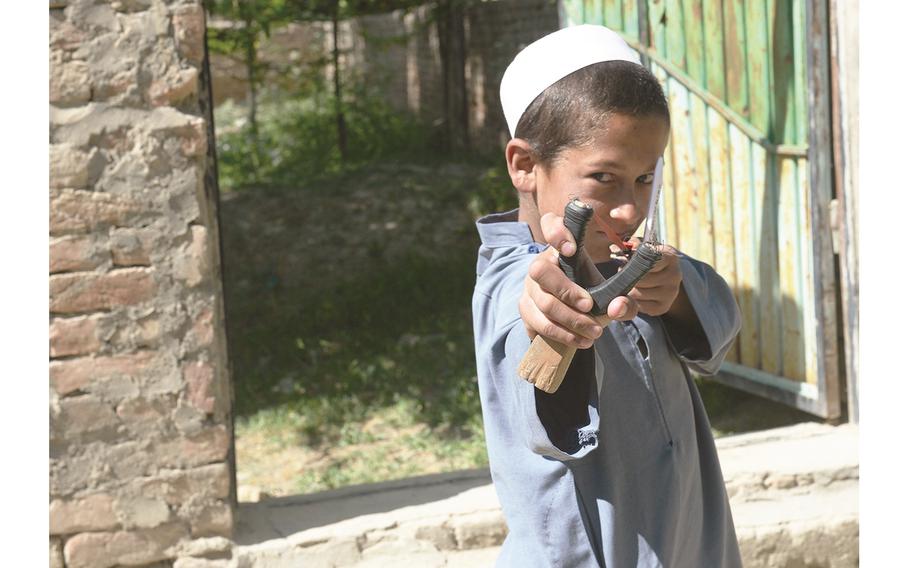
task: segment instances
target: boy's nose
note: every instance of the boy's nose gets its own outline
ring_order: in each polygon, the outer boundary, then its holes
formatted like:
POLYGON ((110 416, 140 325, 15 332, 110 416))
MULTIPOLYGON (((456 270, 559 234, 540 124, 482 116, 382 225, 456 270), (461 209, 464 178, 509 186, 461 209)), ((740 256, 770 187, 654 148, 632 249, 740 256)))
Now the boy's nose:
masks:
POLYGON ((628 224, 637 218, 637 208, 634 202, 623 202, 625 203, 617 204, 610 209, 610 217, 617 221, 628 224))

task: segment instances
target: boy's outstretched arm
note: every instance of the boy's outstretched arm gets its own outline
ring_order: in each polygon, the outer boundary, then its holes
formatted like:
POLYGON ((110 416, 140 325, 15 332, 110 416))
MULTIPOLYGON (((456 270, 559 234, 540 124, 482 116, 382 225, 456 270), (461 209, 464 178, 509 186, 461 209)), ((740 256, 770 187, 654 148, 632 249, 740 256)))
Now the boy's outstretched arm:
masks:
MULTIPOLYGON (((522 406, 532 416, 527 419, 528 433, 527 439, 533 451, 562 460, 582 458, 596 443, 596 433, 599 422, 599 399, 596 386, 593 341, 603 333, 603 325, 587 313, 594 305, 588 292, 570 280, 559 266, 556 249, 568 257, 575 253, 575 244, 571 234, 564 226, 562 218, 552 214, 541 217, 541 226, 546 242, 552 247, 541 252, 530 264, 519 301, 520 322, 509 334, 506 344, 519 347, 505 350, 517 358, 506 363, 516 370, 521 355, 528 349, 530 339, 538 334, 580 349, 575 354, 560 388, 554 393, 548 394, 520 380, 513 383, 522 406)), ((635 301, 627 297, 617 297, 608 307, 608 315, 613 319, 632 320, 638 311, 635 301)))

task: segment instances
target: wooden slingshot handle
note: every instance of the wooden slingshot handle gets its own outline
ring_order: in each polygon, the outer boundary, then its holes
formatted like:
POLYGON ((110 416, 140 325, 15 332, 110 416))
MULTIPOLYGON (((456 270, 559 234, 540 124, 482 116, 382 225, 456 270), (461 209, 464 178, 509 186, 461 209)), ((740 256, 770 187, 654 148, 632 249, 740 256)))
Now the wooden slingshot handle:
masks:
POLYGON ((533 339, 530 347, 525 354, 519 366, 518 373, 520 377, 532 383, 537 388, 548 393, 553 393, 559 388, 576 351, 576 347, 571 347, 539 335, 533 339))
MULTIPOLYGON (((559 388, 564 379, 568 368, 576 352, 576 348, 568 346, 551 339, 538 335, 534 339, 525 354, 519 366, 518 373, 520 377, 526 380, 542 391, 552 394, 559 388)), ((601 325, 606 325, 610 320, 607 315, 596 317, 601 325)))

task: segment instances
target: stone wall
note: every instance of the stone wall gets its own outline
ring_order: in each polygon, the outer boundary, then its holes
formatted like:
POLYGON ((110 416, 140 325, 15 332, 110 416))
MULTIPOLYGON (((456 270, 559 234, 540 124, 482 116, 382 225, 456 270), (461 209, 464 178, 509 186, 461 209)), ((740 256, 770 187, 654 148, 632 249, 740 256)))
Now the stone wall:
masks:
POLYGON ((205 16, 200 0, 50 0, 50 505, 50 566, 76 567, 156 564, 183 556, 222 554, 233 527, 233 486, 231 402, 221 285, 216 182, 205 53, 205 16))

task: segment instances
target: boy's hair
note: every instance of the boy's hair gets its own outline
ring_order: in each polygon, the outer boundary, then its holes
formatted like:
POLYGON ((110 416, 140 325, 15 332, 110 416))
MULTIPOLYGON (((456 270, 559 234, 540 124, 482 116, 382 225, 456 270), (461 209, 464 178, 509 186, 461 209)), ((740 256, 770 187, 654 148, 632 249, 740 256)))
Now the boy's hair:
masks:
POLYGON ((568 148, 582 145, 591 141, 605 119, 614 114, 621 114, 637 117, 656 115, 670 121, 668 104, 660 84, 651 72, 641 65, 619 60, 595 63, 580 69, 564 77, 547 88, 537 96, 522 115, 515 128, 515 137, 524 139, 530 144, 536 160, 549 168, 559 153, 568 148))

